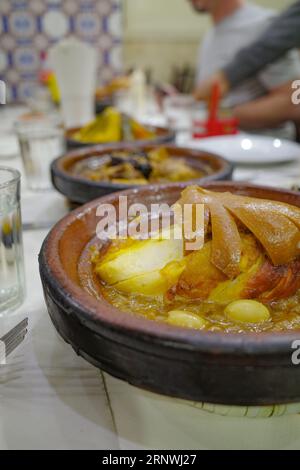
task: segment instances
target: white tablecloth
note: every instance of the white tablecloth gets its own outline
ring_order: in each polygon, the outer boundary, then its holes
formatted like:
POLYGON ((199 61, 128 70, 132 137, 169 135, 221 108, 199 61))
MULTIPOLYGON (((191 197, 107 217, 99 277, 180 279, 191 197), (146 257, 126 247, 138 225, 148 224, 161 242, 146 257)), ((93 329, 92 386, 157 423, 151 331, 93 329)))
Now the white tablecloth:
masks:
MULTIPOLYGON (((224 418, 195 409, 188 405, 136 389, 98 371, 76 355, 57 335, 49 319, 43 297, 38 271, 37 256, 47 231, 43 230, 25 231, 24 239, 27 287, 27 297, 23 307, 6 321, 0 320, 0 335, 24 316, 29 316, 29 336, 11 358, 6 366, 0 366, 0 449, 150 449, 300 449, 300 415, 272 419, 256 420, 233 418, 224 418)), ((67 210, 64 199, 54 191, 39 195, 26 191, 25 186, 22 195, 24 223, 36 221, 55 223, 67 210)), ((237 169, 234 176, 239 179, 285 187, 300 180, 300 161, 288 165, 259 170, 255 168, 237 169)), ((0 163, 22 169, 20 158, 0 161, 0 163)))

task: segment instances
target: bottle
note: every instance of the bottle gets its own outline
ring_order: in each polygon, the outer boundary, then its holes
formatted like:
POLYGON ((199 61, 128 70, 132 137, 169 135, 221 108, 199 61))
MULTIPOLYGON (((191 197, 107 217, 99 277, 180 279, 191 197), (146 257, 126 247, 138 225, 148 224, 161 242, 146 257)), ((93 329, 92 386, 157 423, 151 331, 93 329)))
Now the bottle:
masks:
POLYGON ((131 75, 131 79, 130 92, 132 107, 133 112, 132 112, 134 119, 140 119, 144 116, 146 109, 146 96, 147 92, 146 77, 144 72, 140 69, 136 69, 131 75))

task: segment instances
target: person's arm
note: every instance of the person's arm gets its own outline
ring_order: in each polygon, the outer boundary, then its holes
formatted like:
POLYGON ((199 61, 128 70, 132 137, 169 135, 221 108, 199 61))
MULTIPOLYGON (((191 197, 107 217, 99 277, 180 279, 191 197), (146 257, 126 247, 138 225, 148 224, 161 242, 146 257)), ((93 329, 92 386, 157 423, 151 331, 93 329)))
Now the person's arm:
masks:
POLYGON ((195 99, 199 101, 208 101, 211 96, 212 90, 215 84, 219 85, 220 96, 223 97, 230 91, 230 84, 226 76, 223 71, 219 71, 207 79, 200 81, 196 87, 193 94, 195 99))
POLYGON ((248 103, 236 107, 233 111, 234 116, 239 120, 240 126, 244 129, 252 129, 273 128, 279 126, 285 122, 292 121, 296 123, 300 123, 300 107, 293 104, 291 98, 291 83, 289 83, 272 90, 269 95, 248 103))
POLYGON ((198 84, 194 93, 196 99, 201 100, 207 100, 210 96, 213 84, 218 83, 222 96, 226 95, 231 89, 239 85, 249 78, 255 75, 268 65, 274 62, 289 50, 294 48, 300 47, 300 0, 299 0, 275 19, 263 34, 255 42, 238 52, 234 59, 225 67, 207 80, 203 81, 198 84))
POLYGON ((237 86, 245 80, 255 75, 265 67, 272 63, 285 54, 288 50, 300 47, 300 1, 298 1, 276 18, 258 40, 249 46, 241 50, 236 56, 231 63, 226 66, 223 71, 229 83, 231 88, 237 86))

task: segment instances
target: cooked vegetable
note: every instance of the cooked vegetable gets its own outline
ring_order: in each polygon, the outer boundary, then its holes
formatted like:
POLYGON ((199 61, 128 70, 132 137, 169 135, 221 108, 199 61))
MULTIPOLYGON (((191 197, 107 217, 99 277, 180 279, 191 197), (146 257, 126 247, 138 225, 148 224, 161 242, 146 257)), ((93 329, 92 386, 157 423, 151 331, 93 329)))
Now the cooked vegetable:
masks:
MULTIPOLYGON (((186 257, 186 267, 179 279, 173 293, 185 298, 189 298, 201 300, 208 300, 224 304, 249 295, 251 296, 247 289, 248 284, 256 276, 264 262, 264 257, 253 236, 244 234, 241 237, 241 244, 242 256, 239 265, 239 273, 234 279, 230 279, 219 269, 215 265, 212 261, 212 256, 213 245, 211 241, 207 242, 202 250, 196 251, 186 257)), ((255 292, 255 282, 252 286, 252 292, 255 292)))
POLYGON ((230 303, 226 308, 224 312, 227 317, 234 321, 240 322, 253 323, 259 323, 269 321, 271 317, 269 311, 265 305, 256 301, 252 300, 241 300, 230 303))
POLYGON ((146 140, 151 139, 155 137, 155 134, 144 126, 132 119, 130 122, 132 134, 135 140, 146 140))
POLYGON ((92 122, 78 131, 74 136, 75 140, 85 143, 102 143, 117 142, 121 140, 122 136, 122 116, 116 109, 112 108, 108 108, 101 114, 92 122))
POLYGON ((212 228, 212 261, 222 272, 230 277, 234 277, 239 271, 239 265, 241 253, 238 232, 238 223, 241 224, 252 233, 263 246, 274 265, 280 265, 288 263, 300 255, 300 209, 283 203, 235 195, 228 193, 217 193, 194 187, 185 189, 182 199, 178 202, 182 204, 187 200, 195 204, 204 203, 209 209, 212 228))
POLYGON ((122 115, 116 108, 111 107, 104 110, 101 114, 96 117, 96 119, 75 133, 72 137, 75 140, 84 143, 110 143, 119 142, 123 140, 150 140, 156 137, 156 133, 135 121, 135 120, 122 115))
POLYGON ((137 240, 125 241, 123 246, 120 245, 118 251, 115 251, 113 244, 104 257, 100 262, 96 264, 95 270, 102 280, 111 285, 115 285, 117 289, 123 292, 136 293, 147 295, 164 294, 170 286, 170 279, 175 283, 182 270, 178 269, 176 262, 182 260, 184 255, 182 240, 166 239, 161 234, 161 238, 141 241, 137 240), (173 268, 174 275, 170 274, 173 268), (164 273, 168 272, 168 277, 164 273), (171 266, 167 265, 172 262, 171 266))
POLYGON ((113 304, 118 298, 118 306, 125 305, 128 310, 175 325, 190 328, 232 332, 300 329, 300 209, 287 204, 226 193, 215 193, 195 186, 183 190, 180 204, 205 204, 205 242, 203 248, 191 252, 185 250, 185 241, 166 240, 162 234, 159 240, 112 242, 105 254, 100 253, 95 263, 96 272, 104 283, 103 290, 113 304))
POLYGON ((202 318, 190 312, 178 310, 174 310, 169 312, 167 322, 172 325, 176 326, 189 328, 194 329, 204 329, 206 325, 206 321, 202 318))
POLYGON ((155 270, 157 271, 149 272, 136 276, 116 284, 115 283, 115 287, 118 291, 130 294, 139 294, 147 296, 156 296, 163 295, 167 290, 169 288, 159 270, 155 270))
POLYGON ((98 182, 103 181, 109 181, 113 183, 137 185, 157 183, 180 182, 200 178, 208 174, 201 170, 192 168, 185 160, 184 158, 172 157, 165 148, 161 148, 145 153, 140 150, 126 151, 116 151, 109 155, 105 155, 101 157, 91 157, 78 162, 73 169, 73 173, 84 177, 90 180, 98 182))

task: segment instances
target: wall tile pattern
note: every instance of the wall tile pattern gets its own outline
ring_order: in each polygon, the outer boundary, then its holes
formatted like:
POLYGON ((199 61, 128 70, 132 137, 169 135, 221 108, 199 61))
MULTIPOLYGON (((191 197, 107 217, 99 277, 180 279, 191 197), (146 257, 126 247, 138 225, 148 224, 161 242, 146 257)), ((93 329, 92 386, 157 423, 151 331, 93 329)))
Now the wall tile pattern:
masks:
POLYGON ((122 16, 120 0, 0 0, 0 79, 6 81, 9 97, 13 100, 21 100, 31 95, 36 84, 41 63, 41 57, 43 52, 48 50, 51 45, 62 38, 73 35, 94 45, 99 50, 99 83, 104 83, 121 70, 122 66, 122 16))

